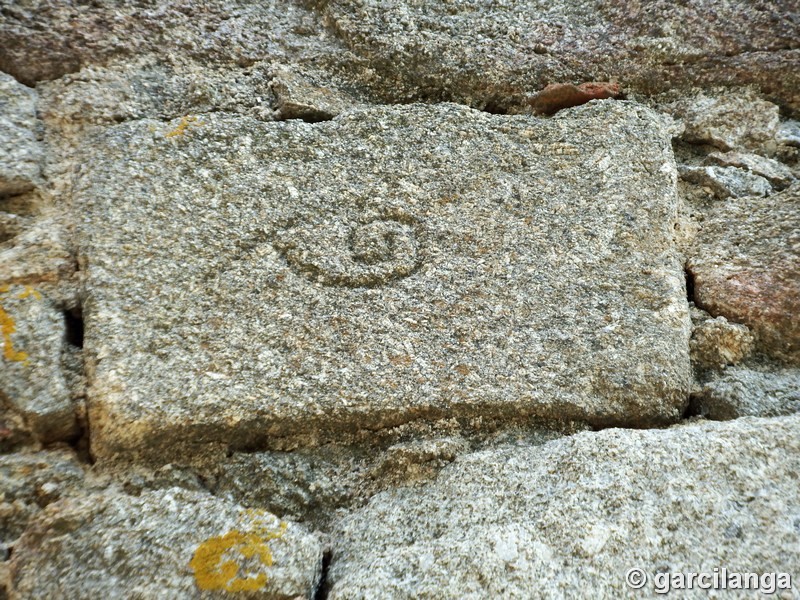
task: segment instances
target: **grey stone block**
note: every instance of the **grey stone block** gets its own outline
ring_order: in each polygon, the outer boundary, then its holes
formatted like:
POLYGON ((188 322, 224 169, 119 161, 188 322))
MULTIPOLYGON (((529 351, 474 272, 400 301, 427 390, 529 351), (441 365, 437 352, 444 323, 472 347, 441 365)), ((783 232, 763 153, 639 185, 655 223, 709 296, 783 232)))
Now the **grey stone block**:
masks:
POLYGON ((87 274, 85 316, 93 452, 101 458, 148 455, 162 461, 196 444, 217 443, 238 447, 277 446, 283 438, 309 444, 342 437, 355 430, 385 428, 420 419, 473 418, 580 420, 599 425, 644 425, 677 420, 688 398, 690 325, 682 269, 673 246, 677 176, 668 134, 660 117, 633 104, 600 102, 560 113, 555 119, 494 116, 453 105, 389 107, 350 112, 326 123, 266 123, 213 114, 167 124, 145 121, 110 128, 77 184, 75 196, 83 221, 79 238, 87 274))
POLYGON ((125 598, 129 597, 227 598, 236 592, 244 598, 282 600, 313 597, 322 570, 322 550, 318 539, 296 524, 284 522, 264 511, 249 509, 207 495, 172 487, 131 496, 110 491, 62 501, 50 505, 36 517, 14 549, 11 566, 11 598, 125 598))
POLYGON ((18 82, 10 75, 0 72, 0 195, 21 193, 30 190, 41 181, 40 165, 43 158, 43 151, 40 143, 37 139, 36 92, 18 82))
MULTIPOLYGON (((800 463, 800 416, 772 420, 747 418, 727 423, 704 423, 650 431, 611 429, 596 433, 582 433, 537 447, 510 447, 479 452, 458 459, 423 489, 402 489, 376 495, 365 508, 343 520, 332 536, 334 546, 329 575, 331 600, 378 598, 486 599, 490 598, 563 599, 589 594, 594 598, 657 597, 654 579, 658 573, 718 572, 793 573, 800 560, 800 548, 797 543, 800 499, 796 476, 800 463), (639 567, 649 579, 640 590, 626 585, 626 571, 639 567)), ((671 591, 680 598, 708 598, 709 591, 698 587, 671 591)), ((725 590, 732 597, 752 597, 752 590, 725 590)), ((777 590, 781 597, 796 597, 796 582, 793 590, 777 590)))
POLYGON ((62 354, 66 341, 64 318, 51 301, 34 287, 18 285, 0 285, 0 352, 0 402, 22 416, 35 435, 44 442, 67 439, 76 432, 75 413, 62 367, 62 354))

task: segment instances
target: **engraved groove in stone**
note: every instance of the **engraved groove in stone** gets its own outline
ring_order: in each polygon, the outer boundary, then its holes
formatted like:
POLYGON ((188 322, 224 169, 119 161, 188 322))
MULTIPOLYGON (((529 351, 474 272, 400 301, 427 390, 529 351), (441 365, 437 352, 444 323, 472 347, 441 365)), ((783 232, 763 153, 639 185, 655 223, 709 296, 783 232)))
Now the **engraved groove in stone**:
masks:
POLYGON ((415 223, 411 218, 390 216, 350 226, 340 221, 323 225, 303 224, 279 231, 276 237, 275 246, 291 266, 308 278, 326 285, 353 287, 374 287, 411 274, 421 265, 421 255, 415 223))

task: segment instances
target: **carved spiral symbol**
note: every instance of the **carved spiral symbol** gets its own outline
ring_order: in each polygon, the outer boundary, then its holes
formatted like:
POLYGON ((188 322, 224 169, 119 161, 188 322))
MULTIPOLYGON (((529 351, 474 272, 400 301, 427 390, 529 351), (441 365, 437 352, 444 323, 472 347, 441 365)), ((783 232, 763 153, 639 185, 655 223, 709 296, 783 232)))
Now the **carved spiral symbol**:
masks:
POLYGON ((374 287, 411 274, 421 263, 415 224, 412 220, 387 217, 349 226, 343 223, 329 224, 322 230, 310 225, 301 225, 278 232, 275 246, 292 266, 308 278, 329 285, 352 287, 374 287))

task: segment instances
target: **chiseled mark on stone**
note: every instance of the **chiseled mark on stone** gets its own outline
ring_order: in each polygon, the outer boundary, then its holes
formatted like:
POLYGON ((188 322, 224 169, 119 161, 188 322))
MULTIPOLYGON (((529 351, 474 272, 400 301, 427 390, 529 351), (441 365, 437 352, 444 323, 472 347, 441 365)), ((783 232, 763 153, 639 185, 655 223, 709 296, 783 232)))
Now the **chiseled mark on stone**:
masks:
POLYGON ((420 228, 416 220, 404 213, 368 220, 359 220, 353 223, 338 219, 333 222, 313 223, 308 222, 278 231, 274 245, 292 267, 308 278, 326 285, 353 287, 374 287, 411 274, 422 264, 422 252, 419 247, 417 232, 420 228))
POLYGON ((280 522, 277 530, 269 528, 263 520, 264 511, 248 510, 244 514, 254 519, 246 531, 236 529, 229 531, 223 535, 209 538, 198 546, 189 564, 194 573, 197 585, 202 590, 221 590, 231 592, 244 592, 261 590, 266 586, 268 579, 267 574, 262 570, 256 573, 247 570, 246 562, 254 562, 257 568, 271 567, 274 563, 274 557, 268 542, 284 537, 288 523, 280 522), (239 554, 244 561, 228 558, 239 554), (240 569, 244 572, 240 576, 240 569))

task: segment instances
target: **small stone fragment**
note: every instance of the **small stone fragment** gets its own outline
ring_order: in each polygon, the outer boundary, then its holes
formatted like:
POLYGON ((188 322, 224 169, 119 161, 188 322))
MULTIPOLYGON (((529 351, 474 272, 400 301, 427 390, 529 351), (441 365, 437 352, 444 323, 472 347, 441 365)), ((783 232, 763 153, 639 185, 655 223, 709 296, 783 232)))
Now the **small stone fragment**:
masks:
POLYGON ((41 182, 41 163, 43 159, 43 151, 37 136, 39 123, 36 114, 36 91, 17 82, 11 75, 0 72, 0 196, 21 193, 32 189, 41 182))
POLYGON ((242 592, 246 598, 278 600, 313 597, 321 575, 322 553, 320 541, 295 523, 288 523, 265 511, 244 508, 206 494, 176 488, 143 492, 138 496, 107 492, 57 502, 49 506, 34 519, 14 549, 11 564, 11 596, 21 600, 39 598, 82 598, 117 597, 123 589, 126 595, 142 597, 218 598, 229 597, 231 592, 242 592))
POLYGON ((800 412, 800 370, 793 368, 785 368, 766 370, 759 370, 740 366, 730 367, 701 385, 699 392, 693 394, 692 401, 693 411, 710 419, 721 420, 735 419, 747 416, 770 417, 788 415, 800 412))
POLYGON ((775 141, 779 123, 779 109, 775 104, 762 100, 750 90, 738 92, 732 91, 713 96, 701 93, 687 99, 678 101, 667 107, 673 115, 683 119, 685 126, 683 139, 688 142, 712 145, 724 151, 740 150, 767 151, 774 149, 775 141))
POLYGON ((776 136, 776 141, 781 145, 800 147, 800 122, 795 120, 788 120, 780 123, 776 136))
POLYGON ((725 167, 736 167, 744 169, 756 175, 767 179, 774 188, 780 190, 789 186, 795 179, 791 169, 782 163, 778 161, 755 154, 742 152, 712 152, 707 157, 707 162, 725 167))
POLYGON ((278 69, 269 85, 276 98, 278 119, 302 119, 306 121, 313 122, 328 120, 347 109, 357 107, 360 103, 346 94, 317 83, 312 79, 288 69, 278 69))
POLYGON ((707 216, 690 252, 687 268, 693 279, 695 304, 714 316, 724 316, 731 321, 747 325, 755 335, 758 349, 776 358, 796 363, 800 362, 800 273, 800 185, 795 185, 770 197, 769 201, 752 197, 728 200, 715 206, 707 216))
POLYGON ((79 493, 84 479, 84 472, 73 453, 65 450, 26 453, 0 454, 0 546, 12 544, 24 531, 29 520, 43 508, 58 499, 79 493))
POLYGON ((0 453, 11 452, 27 447, 35 447, 38 443, 22 415, 11 409, 11 406, 0 406, 0 453))
POLYGON ((708 319, 694 328, 690 342, 692 362, 702 368, 721 368, 739 363, 751 353, 754 345, 754 338, 746 326, 736 323, 731 323, 724 317, 720 316, 715 319, 708 319))
POLYGON ((38 438, 45 442, 67 439, 76 431, 75 415, 61 364, 65 340, 65 325, 63 316, 35 287, 19 285, 0 286, 0 365, 0 399, 23 417, 38 438))
POLYGON ((679 169, 680 177, 685 181, 710 188, 716 197, 722 199, 729 197, 737 198, 745 196, 766 196, 772 193, 772 187, 767 179, 737 167, 722 167, 716 166, 694 167, 681 165, 679 169))
MULTIPOLYGON (((75 258, 70 249, 71 234, 64 215, 21 216, 5 213, 7 222, 12 225, 4 230, 0 229, 0 234, 7 235, 6 243, 0 246, 0 286, 18 282, 52 282, 63 281, 75 272, 75 258)), ((13 198, 21 198, 25 195, 13 198)))
POLYGON ((623 97, 621 86, 614 82, 589 82, 577 85, 566 83, 558 83, 549 85, 528 101, 536 113, 549 115, 554 114, 562 109, 578 106, 586 103, 594 99, 614 99, 623 97))

